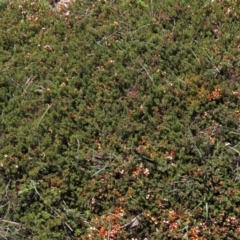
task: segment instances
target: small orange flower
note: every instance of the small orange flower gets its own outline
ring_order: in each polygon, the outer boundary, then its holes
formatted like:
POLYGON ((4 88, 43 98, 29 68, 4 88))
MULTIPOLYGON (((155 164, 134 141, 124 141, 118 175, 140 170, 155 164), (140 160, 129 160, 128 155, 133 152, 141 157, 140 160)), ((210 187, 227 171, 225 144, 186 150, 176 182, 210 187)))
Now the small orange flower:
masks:
POLYGON ((104 236, 106 232, 107 231, 105 227, 101 227, 98 232, 99 237, 100 236, 104 236))
POLYGON ((210 95, 208 99, 208 101, 212 101, 218 99, 220 99, 222 96, 221 90, 219 88, 215 88, 214 90, 210 95))

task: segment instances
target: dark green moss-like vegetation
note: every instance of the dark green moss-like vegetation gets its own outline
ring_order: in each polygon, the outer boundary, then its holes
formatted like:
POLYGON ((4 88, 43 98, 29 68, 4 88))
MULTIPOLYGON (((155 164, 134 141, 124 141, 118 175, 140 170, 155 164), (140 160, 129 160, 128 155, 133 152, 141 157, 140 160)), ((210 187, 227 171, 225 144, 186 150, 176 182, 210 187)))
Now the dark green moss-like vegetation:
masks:
POLYGON ((69 10, 57 11, 46 1, 17 0, 12 2, 0 1, 0 179, 0 239, 32 239, 36 240, 65 239, 239 239, 240 229, 240 150, 239 146, 240 136, 240 29, 239 24, 240 10, 238 1, 217 0, 213 1, 157 1, 151 0, 99 1, 77 0, 69 6, 69 10))

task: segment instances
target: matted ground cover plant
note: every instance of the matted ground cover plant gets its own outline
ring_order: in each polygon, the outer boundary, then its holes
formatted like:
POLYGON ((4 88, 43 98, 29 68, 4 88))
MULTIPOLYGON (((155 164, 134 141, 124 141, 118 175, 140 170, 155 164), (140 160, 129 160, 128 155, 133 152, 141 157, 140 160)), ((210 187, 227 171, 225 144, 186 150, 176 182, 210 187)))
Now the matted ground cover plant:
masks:
POLYGON ((239 24, 240 12, 238 2, 225 0, 213 1, 158 1, 150 0, 100 1, 76 0, 63 9, 58 10, 47 1, 16 0, 0 2, 0 179, 0 239, 90 239, 126 239, 238 239, 240 232, 240 167, 240 107, 240 88, 239 53, 240 45, 239 24))

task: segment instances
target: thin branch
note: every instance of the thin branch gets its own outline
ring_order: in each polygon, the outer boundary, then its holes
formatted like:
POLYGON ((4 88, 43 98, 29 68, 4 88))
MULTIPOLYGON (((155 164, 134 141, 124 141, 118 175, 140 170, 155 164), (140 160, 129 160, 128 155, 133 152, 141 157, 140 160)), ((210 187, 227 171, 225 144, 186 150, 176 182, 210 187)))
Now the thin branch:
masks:
POLYGON ((48 104, 47 108, 41 117, 37 125, 37 129, 39 126, 39 125, 46 114, 50 108, 51 107, 51 103, 50 105, 48 104))
MULTIPOLYGON (((50 205, 45 202, 43 198, 38 191, 36 186, 36 182, 34 180, 30 180, 33 188, 34 188, 35 191, 38 196, 43 200, 44 204, 46 204, 56 215, 58 217, 61 219, 61 217, 55 209, 50 206, 50 205)), ((74 231, 73 230, 67 222, 63 221, 64 224, 68 227, 70 231, 74 231)))
POLYGON ((143 64, 140 63, 141 67, 142 65, 142 69, 144 69, 147 74, 147 75, 152 82, 154 86, 154 82, 153 78, 152 78, 147 70, 143 65, 143 64))
POLYGON ((66 222, 63 223, 69 228, 69 230, 73 232, 73 229, 69 226, 70 225, 66 222))
POLYGON ((80 143, 78 138, 76 138, 77 144, 77 154, 79 151, 80 147, 80 143))
POLYGON ((22 226, 22 224, 15 222, 2 219, 0 219, 0 221, 14 225, 22 226))
POLYGON ((202 157, 202 155, 194 140, 193 137, 193 136, 190 129, 188 128, 189 133, 191 142, 193 143, 197 151, 198 152, 200 157, 202 157))
POLYGON ((150 25, 151 24, 146 24, 142 26, 132 32, 133 33, 134 33, 145 27, 150 25))
POLYGON ((240 152, 233 147, 228 146, 229 148, 236 152, 240 155, 240 152))
POLYGON ((92 175, 91 177, 95 176, 108 167, 108 165, 106 165, 92 175))

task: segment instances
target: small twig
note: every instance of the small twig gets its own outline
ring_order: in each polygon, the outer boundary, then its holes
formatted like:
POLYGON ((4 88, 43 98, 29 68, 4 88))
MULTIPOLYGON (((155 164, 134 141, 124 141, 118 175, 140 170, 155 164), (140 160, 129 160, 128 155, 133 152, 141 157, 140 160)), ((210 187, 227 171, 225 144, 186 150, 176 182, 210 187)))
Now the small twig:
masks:
POLYGON ((191 50, 192 53, 196 59, 199 65, 201 65, 201 63, 199 59, 193 50, 191 50))
POLYGON ((209 213, 208 202, 205 203, 206 212, 206 216, 204 217, 206 217, 206 221, 208 221, 209 215, 209 213))
POLYGON ((107 36, 102 37, 102 39, 98 41, 95 41, 99 46, 102 41, 106 41, 108 39, 112 36, 121 31, 119 30, 116 31, 107 36))
POLYGON ((154 86, 154 81, 152 77, 150 75, 146 68, 140 63, 140 64, 145 71, 150 80, 151 80, 153 84, 154 86))
MULTIPOLYGON (((57 217, 61 218, 57 211, 44 201, 43 197, 42 197, 38 191, 36 186, 36 182, 34 180, 30 180, 33 188, 34 188, 35 191, 38 196, 43 200, 44 204, 45 204, 55 213, 57 217)), ((69 225, 68 223, 64 221, 63 223, 69 228, 69 230, 73 232, 73 230, 69 225)))
POLYGON ((26 86, 23 90, 22 97, 26 92, 27 90, 30 85, 36 78, 36 76, 34 77, 29 77, 26 82, 25 85, 26 86))
MULTIPOLYGON (((1 233, 3 231, 0 231, 0 235, 4 238, 2 239, 8 240, 8 239, 4 237, 1 233)), ((5 233, 4 231, 3 233, 5 233)))
POLYGON ((80 143, 78 138, 76 138, 77 144, 77 152, 79 152, 80 147, 80 143))
MULTIPOLYGON (((134 222, 138 221, 139 223, 140 218, 139 220, 139 216, 142 214, 140 214, 138 215, 132 219, 131 220, 131 221, 124 225, 119 228, 122 228, 120 229, 125 228, 134 224, 134 222)), ((139 224, 138 222, 137 226, 139 224)))
POLYGON ((236 152, 240 155, 240 152, 233 147, 228 146, 229 148, 236 152))
POLYGON ((193 143, 196 149, 199 154, 200 157, 202 157, 202 155, 195 142, 193 138, 193 136, 190 129, 188 128, 189 133, 191 142, 193 143))
POLYGON ((41 117, 37 125, 37 129, 39 126, 39 125, 46 114, 49 109, 50 109, 51 105, 50 103, 50 105, 48 104, 47 108, 41 117))
POLYGON ((73 232, 73 229, 69 226, 70 225, 66 222, 63 223, 69 228, 69 230, 73 232))
POLYGON ((8 223, 14 225, 22 226, 22 224, 15 222, 2 219, 0 221, 8 223))
POLYGON ((107 165, 106 165, 92 175, 91 177, 95 176, 109 166, 107 165))
POLYGON ((153 2, 154 1, 150 0, 150 11, 152 19, 154 15, 153 12, 153 2))
POLYGON ((143 28, 150 25, 151 24, 146 24, 142 26, 132 32, 133 33, 134 33, 143 28))

